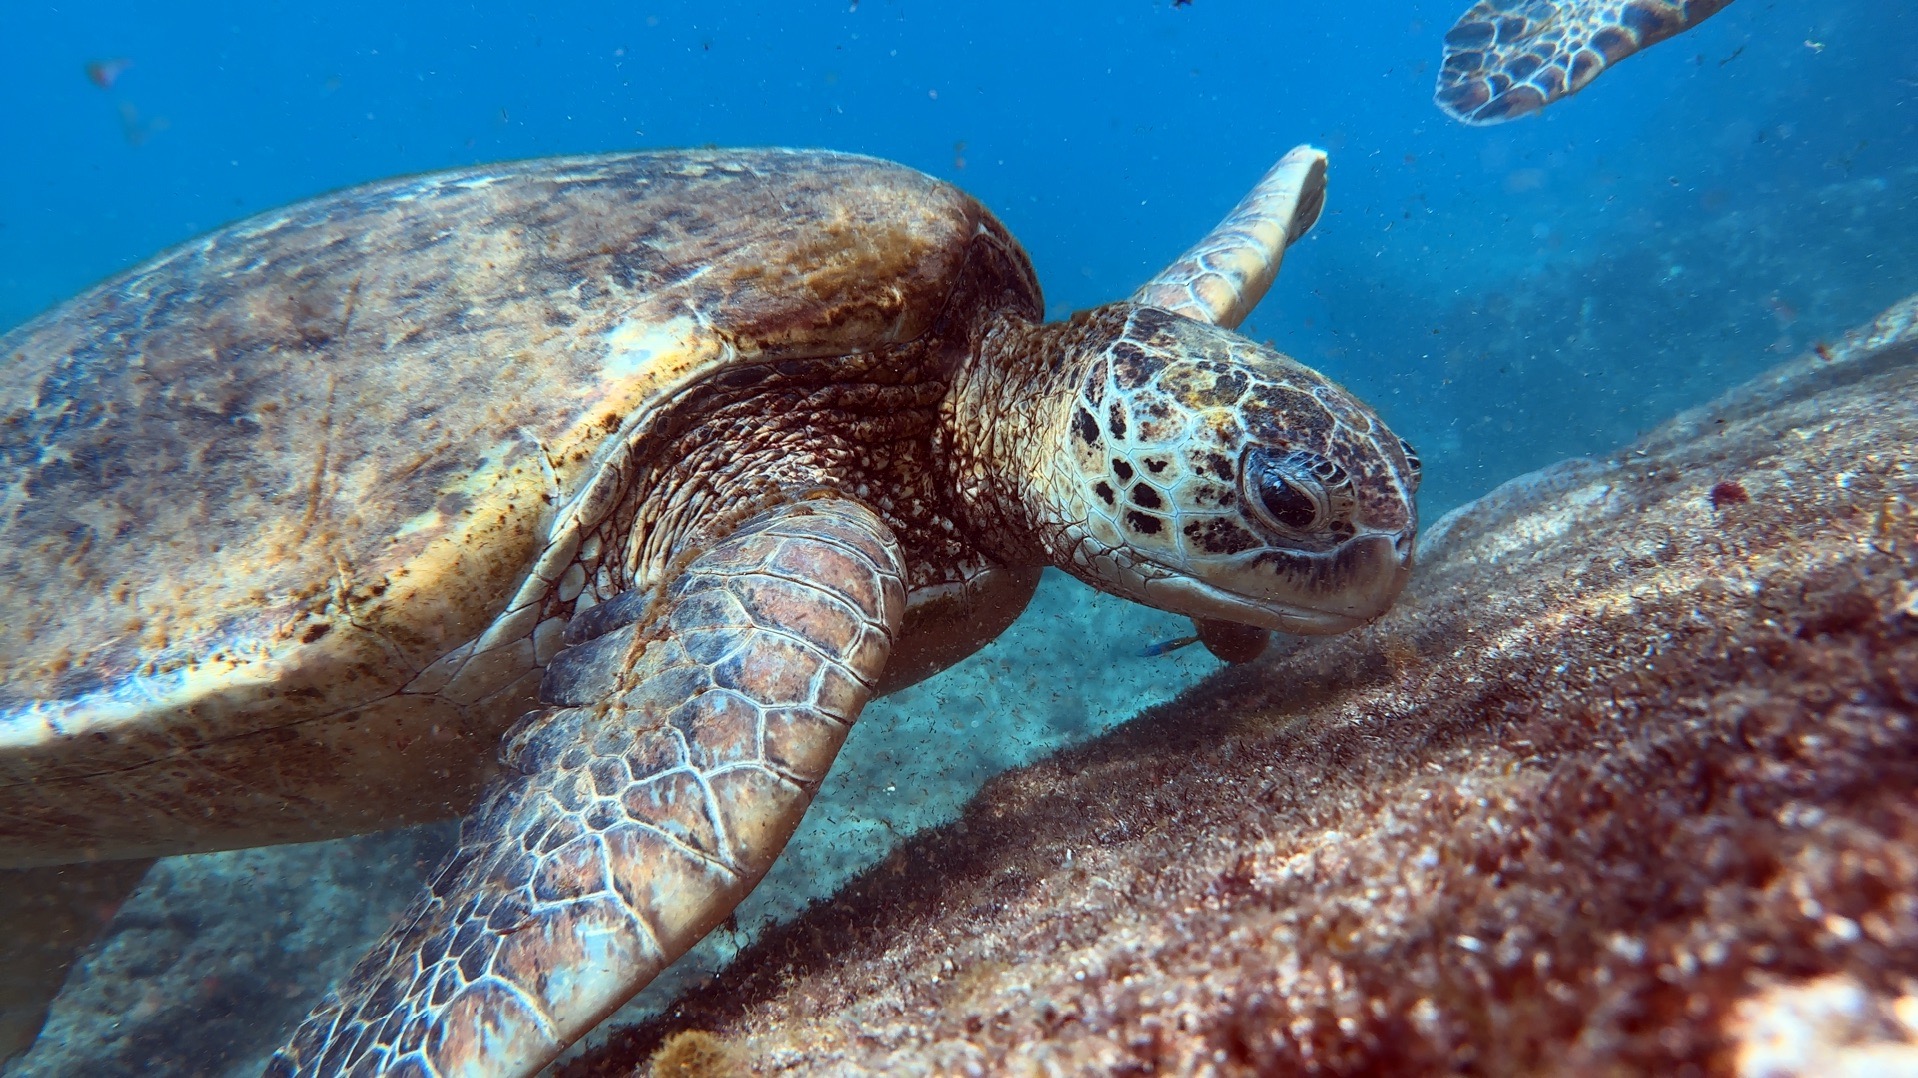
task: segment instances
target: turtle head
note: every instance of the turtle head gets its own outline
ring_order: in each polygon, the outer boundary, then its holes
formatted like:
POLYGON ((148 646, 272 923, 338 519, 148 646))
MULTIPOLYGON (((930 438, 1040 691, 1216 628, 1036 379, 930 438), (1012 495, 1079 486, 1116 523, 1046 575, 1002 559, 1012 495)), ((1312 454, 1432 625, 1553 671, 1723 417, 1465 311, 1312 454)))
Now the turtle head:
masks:
POLYGON ((1413 558, 1420 463, 1409 445, 1388 430, 1374 412, 1334 383, 1294 360, 1228 330, 1145 306, 1121 302, 1086 313, 1059 327, 1053 343, 1069 397, 1055 431, 1034 431, 1060 466, 1037 474, 1038 519, 1065 523, 1042 528, 1052 563, 1103 590, 1203 621, 1223 621, 1295 633, 1327 634, 1351 628, 1383 614, 1407 583, 1413 558))

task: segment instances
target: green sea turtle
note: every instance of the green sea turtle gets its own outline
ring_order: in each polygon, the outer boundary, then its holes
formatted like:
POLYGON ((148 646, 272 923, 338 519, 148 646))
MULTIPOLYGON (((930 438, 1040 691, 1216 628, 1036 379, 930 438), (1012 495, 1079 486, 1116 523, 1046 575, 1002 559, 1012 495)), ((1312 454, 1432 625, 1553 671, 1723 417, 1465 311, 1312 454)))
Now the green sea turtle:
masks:
POLYGON ((962 191, 901 166, 844 154, 771 150, 638 153, 491 165, 359 187, 230 226, 135 268, 0 338, 0 447, 9 463, 0 524, 0 861, 66 890, 117 883, 154 855, 313 839, 466 813, 458 845, 419 903, 294 1034, 271 1074, 531 1074, 724 918, 772 863, 867 699, 952 664, 1009 625, 1049 564, 1104 590, 1218 625, 1331 634, 1380 615, 1407 581, 1416 529, 1417 458, 1369 409, 1316 372, 1233 333, 1323 202, 1324 155, 1302 147, 1283 159, 1213 233, 1133 297, 1047 325, 1030 262, 1000 222, 962 191))
POLYGON ((1535 112, 1556 100, 1580 91, 1607 68, 1638 51, 1694 27, 1729 4, 1732 0, 1478 0, 1446 34, 1444 57, 1435 98, 1446 114, 1473 125, 1496 124, 1535 112))

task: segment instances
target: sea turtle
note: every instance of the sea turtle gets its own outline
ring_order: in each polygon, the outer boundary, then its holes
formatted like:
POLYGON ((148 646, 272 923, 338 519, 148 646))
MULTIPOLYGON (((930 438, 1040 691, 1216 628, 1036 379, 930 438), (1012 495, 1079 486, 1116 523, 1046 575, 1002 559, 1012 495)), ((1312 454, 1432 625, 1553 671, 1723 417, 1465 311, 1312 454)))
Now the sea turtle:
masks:
POLYGON ((1047 564, 1110 592, 1218 625, 1331 634, 1380 615, 1396 597, 1412 565, 1418 459, 1368 408, 1316 372, 1233 333, 1323 202, 1324 155, 1304 147, 1286 156, 1216 230, 1132 298, 1047 324, 1029 260, 997 219, 953 185, 865 156, 782 150, 650 152, 489 165, 358 187, 225 227, 107 282, 0 338, 0 445, 9 466, 0 521, 0 859, 52 887, 117 886, 154 855, 314 839, 466 813, 458 845, 416 906, 292 1036, 270 1073, 531 1074, 725 917, 781 850, 865 701, 974 652, 1018 615, 1047 564))
POLYGON ((1444 55, 1435 100, 1448 115, 1474 126, 1496 124, 1535 112, 1554 101, 1582 90, 1605 69, 1634 53, 1691 28, 1726 7, 1733 0, 1477 0, 1444 37, 1444 55))

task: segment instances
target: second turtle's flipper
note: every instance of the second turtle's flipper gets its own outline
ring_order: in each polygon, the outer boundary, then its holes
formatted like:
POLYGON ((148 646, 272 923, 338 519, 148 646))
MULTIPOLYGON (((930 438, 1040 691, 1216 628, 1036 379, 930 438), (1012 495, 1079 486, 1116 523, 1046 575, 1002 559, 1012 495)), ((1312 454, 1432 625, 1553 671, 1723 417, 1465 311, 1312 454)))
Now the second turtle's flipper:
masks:
POLYGON ((1310 146, 1299 146, 1287 153, 1217 227, 1180 258, 1140 288, 1132 297, 1133 302, 1161 308, 1197 320, 1235 329, 1264 296, 1276 276, 1286 249, 1312 227, 1324 206, 1326 178, 1326 153, 1310 146))
POLYGON ((902 559, 892 534, 869 509, 845 499, 802 500, 762 515, 692 562, 638 624, 594 625, 601 634, 561 653, 549 667, 541 695, 554 706, 523 719, 502 748, 502 774, 463 827, 458 847, 420 904, 306 1021, 269 1067, 269 1074, 531 1075, 607 1015, 727 916, 784 847, 882 672, 905 607, 902 559))
POLYGON ((1470 125, 1490 125, 1526 115, 1585 87, 1605 69, 1632 54, 1699 24, 1732 0, 1478 0, 1447 33, 1435 100, 1447 114, 1470 125))
POLYGON ((98 862, 0 871, 0 1071, 8 1059, 25 1052, 33 1042, 75 959, 90 945, 153 863, 150 859, 98 862))

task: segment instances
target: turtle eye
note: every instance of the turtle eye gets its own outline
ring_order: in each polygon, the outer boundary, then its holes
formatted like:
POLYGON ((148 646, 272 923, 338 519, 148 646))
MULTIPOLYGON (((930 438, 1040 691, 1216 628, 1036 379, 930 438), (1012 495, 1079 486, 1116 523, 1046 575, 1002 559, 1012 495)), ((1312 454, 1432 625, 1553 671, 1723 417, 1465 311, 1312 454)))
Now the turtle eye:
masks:
POLYGON ((1321 464, 1329 467, 1342 480, 1345 474, 1337 465, 1309 453, 1294 452, 1278 458, 1256 449, 1243 471, 1247 500, 1258 509, 1266 522, 1281 531, 1291 533, 1308 533, 1323 525, 1328 514, 1328 493, 1324 481, 1320 478, 1321 464))
POLYGON ((1422 479, 1422 462, 1417 452, 1411 444, 1401 437, 1398 443, 1410 472, 1410 484, 1415 491, 1422 479))

